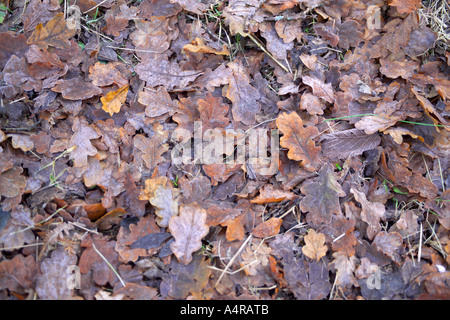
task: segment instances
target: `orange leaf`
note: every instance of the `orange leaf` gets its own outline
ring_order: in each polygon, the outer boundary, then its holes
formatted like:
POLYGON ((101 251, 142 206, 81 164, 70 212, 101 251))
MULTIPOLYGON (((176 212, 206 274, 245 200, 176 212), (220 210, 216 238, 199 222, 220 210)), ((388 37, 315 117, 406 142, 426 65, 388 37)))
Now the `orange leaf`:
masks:
POLYGON ((282 222, 282 219, 274 217, 273 217, 255 227, 251 232, 254 237, 260 238, 264 238, 269 237, 275 235, 279 233, 282 222))
POLYGON ((219 55, 230 55, 230 53, 226 45, 223 45, 222 49, 223 50, 219 51, 207 46, 201 38, 195 38, 195 40, 191 42, 191 43, 184 46, 183 45, 183 50, 186 51, 201 53, 211 53, 219 55))
POLYGON ((39 24, 28 39, 26 44, 33 45, 37 45, 42 48, 46 48, 50 46, 60 49, 70 49, 70 43, 68 39, 75 35, 77 29, 68 29, 66 21, 64 18, 64 13, 60 12, 47 23, 44 28, 43 24, 39 24))
POLYGON ((251 200, 251 203, 262 204, 267 203, 280 202, 286 199, 290 200, 295 198, 296 196, 295 194, 291 192, 278 189, 274 189, 273 185, 267 185, 263 187, 262 188, 259 195, 259 196, 251 200))
POLYGON ((225 222, 221 223, 222 226, 226 226, 227 228, 226 233, 226 237, 227 241, 242 240, 245 234, 245 228, 244 224, 245 222, 244 215, 240 215, 240 216, 225 221, 225 222))
POLYGON ((312 228, 304 239, 306 244, 302 247, 302 251, 305 255, 311 259, 318 261, 324 256, 325 256, 328 249, 325 243, 325 235, 321 233, 316 233, 312 228))
POLYGON ((108 112, 111 116, 115 113, 121 112, 120 111, 121 107, 125 101, 128 93, 128 89, 129 87, 130 86, 126 85, 117 90, 109 92, 105 97, 101 97, 101 101, 103 105, 102 109, 106 112, 108 112))
POLYGON ((278 128, 284 135, 280 140, 280 145, 285 148, 289 148, 288 155, 289 159, 297 161, 303 161, 302 163, 307 171, 314 171, 320 161, 319 154, 320 156, 321 147, 316 147, 315 142, 311 139, 318 134, 318 129, 313 126, 309 126, 304 129, 302 120, 298 114, 294 112, 290 113, 291 114, 283 113, 277 117, 276 123, 278 128))

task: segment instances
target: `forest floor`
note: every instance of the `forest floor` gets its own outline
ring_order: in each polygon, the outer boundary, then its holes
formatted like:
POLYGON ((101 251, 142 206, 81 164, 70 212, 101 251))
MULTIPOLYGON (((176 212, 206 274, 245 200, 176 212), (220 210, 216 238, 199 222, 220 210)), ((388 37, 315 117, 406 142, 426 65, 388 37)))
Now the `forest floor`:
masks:
POLYGON ((144 300, 197 299, 213 300, 226 299, 293 300, 450 299, 450 79, 450 6, 447 0, 333 0, 170 0, 0 0, 0 299, 133 299, 144 300))

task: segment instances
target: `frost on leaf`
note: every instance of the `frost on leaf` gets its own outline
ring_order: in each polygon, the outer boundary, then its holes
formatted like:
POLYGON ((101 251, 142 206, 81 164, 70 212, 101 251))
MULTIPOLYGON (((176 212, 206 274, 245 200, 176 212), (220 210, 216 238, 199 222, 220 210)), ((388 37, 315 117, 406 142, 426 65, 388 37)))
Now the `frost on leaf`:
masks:
POLYGON ((200 249, 202 245, 201 240, 209 233, 209 228, 206 224, 206 219, 207 215, 206 210, 195 204, 190 205, 182 205, 180 208, 179 216, 172 217, 169 222, 169 229, 175 240, 170 246, 172 251, 181 263, 188 264, 192 259, 192 254, 196 251, 200 249))
POLYGON ((75 148, 70 154, 71 159, 74 161, 74 167, 85 167, 88 163, 88 156, 95 156, 98 151, 92 144, 90 140, 99 138, 100 136, 88 123, 84 118, 76 117, 73 123, 72 130, 74 133, 69 142, 69 147, 75 146, 75 148))
POLYGON ((47 258, 43 260, 40 266, 41 273, 36 277, 36 292, 40 299, 47 300, 59 300, 70 299, 73 295, 73 291, 68 284, 73 274, 68 271, 70 267, 76 265, 77 259, 76 255, 67 253, 62 247, 53 251, 50 258, 47 258))

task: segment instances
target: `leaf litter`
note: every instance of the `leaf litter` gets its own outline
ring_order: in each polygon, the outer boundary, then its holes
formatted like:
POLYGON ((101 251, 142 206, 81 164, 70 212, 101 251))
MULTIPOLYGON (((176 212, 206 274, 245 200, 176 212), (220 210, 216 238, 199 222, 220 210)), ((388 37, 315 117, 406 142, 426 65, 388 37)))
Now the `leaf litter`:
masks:
POLYGON ((319 299, 448 299, 450 295, 450 226, 449 131, 450 100, 448 36, 442 28, 446 6, 435 1, 406 0, 334 2, 318 0, 298 1, 106 1, 63 2, 33 0, 26 2, 10 2, 0 25, 0 299, 9 299, 253 299, 287 300, 319 299), (221 134, 228 143, 216 154, 212 148, 221 134), (67 9, 79 8, 80 16, 69 16, 67 9), (224 161, 207 162, 207 155, 224 161))

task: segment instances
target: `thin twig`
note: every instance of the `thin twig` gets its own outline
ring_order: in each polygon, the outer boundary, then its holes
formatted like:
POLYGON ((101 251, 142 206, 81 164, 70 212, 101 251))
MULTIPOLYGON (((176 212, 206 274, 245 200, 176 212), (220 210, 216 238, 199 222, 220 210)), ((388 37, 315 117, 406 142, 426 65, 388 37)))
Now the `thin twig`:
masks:
POLYGON ((217 281, 215 285, 216 288, 217 286, 227 271, 231 266, 238 256, 244 249, 249 241, 250 241, 252 237, 251 233, 241 246, 222 271, 222 272, 217 281))
POLYGON ((120 276, 118 273, 105 257, 102 254, 96 247, 94 243, 95 242, 92 242, 92 246, 95 251, 107 264, 117 277, 121 283, 124 288, 126 285, 124 281, 120 276))
POLYGON ((253 35, 249 33, 248 36, 258 47, 262 50, 275 62, 285 71, 288 73, 292 73, 290 70, 279 61, 268 51, 266 49, 253 35))
POLYGON ((420 227, 420 236, 419 241, 418 258, 418 259, 419 264, 421 259, 422 245, 422 239, 423 227, 421 222, 420 227))

